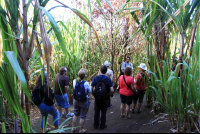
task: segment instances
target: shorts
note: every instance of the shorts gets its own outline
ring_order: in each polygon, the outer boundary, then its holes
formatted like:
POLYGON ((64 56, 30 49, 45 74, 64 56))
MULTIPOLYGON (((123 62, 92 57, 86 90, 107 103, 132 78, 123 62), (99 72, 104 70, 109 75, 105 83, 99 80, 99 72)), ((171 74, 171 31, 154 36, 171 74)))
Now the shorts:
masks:
POLYGON ((55 95, 56 101, 56 105, 59 106, 60 106, 65 109, 65 108, 69 108, 70 106, 68 99, 68 95, 66 94, 62 95, 55 95))
POLYGON ((74 112, 75 116, 79 116, 78 117, 80 116, 81 119, 86 119, 87 114, 89 109, 90 103, 90 102, 88 98, 85 102, 81 102, 74 100, 73 104, 74 106, 74 112))
POLYGON ((134 94, 133 101, 134 104, 137 104, 138 101, 141 105, 143 102, 144 97, 145 93, 145 90, 139 90, 137 94, 134 94))
POLYGON ((120 94, 121 102, 123 104, 131 105, 132 104, 133 96, 127 96, 120 94))

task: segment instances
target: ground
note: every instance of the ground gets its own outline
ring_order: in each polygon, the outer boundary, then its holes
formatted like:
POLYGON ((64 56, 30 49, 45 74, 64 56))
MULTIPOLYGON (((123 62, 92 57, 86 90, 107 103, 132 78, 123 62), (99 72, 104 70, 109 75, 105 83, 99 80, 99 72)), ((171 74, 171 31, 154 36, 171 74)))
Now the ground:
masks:
MULTIPOLYGON (((145 108, 143 105, 141 114, 133 114, 131 115, 131 119, 125 120, 124 118, 120 118, 120 98, 119 94, 115 94, 113 98, 112 97, 112 102, 113 108, 108 109, 107 114, 107 125, 108 127, 104 130, 96 130, 93 128, 94 104, 94 100, 91 100, 91 104, 90 107, 86 121, 85 127, 88 129, 88 133, 171 133, 170 129, 170 125, 169 122, 158 123, 157 121, 153 126, 147 125, 150 121, 152 121, 158 118, 159 117, 155 117, 151 111, 151 109, 145 108)), ((38 132, 42 132, 40 128, 40 115, 38 109, 33 108, 35 109, 32 112, 32 123, 33 129, 37 131, 38 132)), ((52 118, 53 117, 49 116, 49 124, 52 124, 52 118)), ((70 120, 65 124, 70 124, 70 128, 72 120, 70 120)), ((69 111, 73 112, 73 106, 71 106, 69 111)), ((65 120, 61 119, 60 123, 61 123, 65 120)), ((70 133, 70 131, 66 131, 66 133, 70 133)), ((160 121, 167 120, 165 119, 164 119, 160 121)))

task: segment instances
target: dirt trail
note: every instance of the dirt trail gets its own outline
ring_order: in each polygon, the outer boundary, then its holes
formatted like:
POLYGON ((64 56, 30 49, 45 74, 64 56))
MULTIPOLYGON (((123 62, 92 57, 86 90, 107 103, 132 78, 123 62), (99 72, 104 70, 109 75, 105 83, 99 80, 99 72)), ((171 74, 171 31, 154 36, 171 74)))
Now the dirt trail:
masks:
MULTIPOLYGON (((115 94, 113 98, 112 97, 112 102, 113 108, 108 109, 107 114, 107 126, 108 126, 105 130, 101 130, 97 129, 97 130, 93 128, 94 110, 94 100, 91 100, 90 108, 88 113, 86 121, 86 125, 85 125, 88 130, 88 133, 170 133, 169 123, 168 122, 162 123, 157 123, 152 126, 146 125, 142 125, 148 123, 151 121, 156 119, 152 113, 150 113, 151 111, 151 109, 145 108, 143 105, 141 114, 133 114, 131 115, 131 119, 125 120, 124 118, 120 118, 120 98, 119 94, 115 94)), ((41 132, 40 125, 40 116, 36 117, 34 117, 33 121, 33 125, 36 128, 37 132, 41 132)), ((50 115, 49 122, 51 125, 52 123, 52 118, 50 115)), ((72 119, 65 124, 70 124, 71 127, 71 123, 72 119)), ((70 109, 71 112, 73 112, 73 106, 71 106, 70 109)), ((61 119, 60 124, 65 120, 63 119, 61 119)), ((70 133, 70 131, 66 131, 66 133, 70 133)))

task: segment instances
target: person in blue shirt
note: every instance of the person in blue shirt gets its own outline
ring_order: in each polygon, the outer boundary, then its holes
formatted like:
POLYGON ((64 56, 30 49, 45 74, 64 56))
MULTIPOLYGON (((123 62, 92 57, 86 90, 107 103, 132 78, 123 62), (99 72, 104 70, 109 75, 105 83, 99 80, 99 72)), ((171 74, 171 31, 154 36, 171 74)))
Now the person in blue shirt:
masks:
POLYGON ((111 94, 112 95, 114 93, 113 84, 111 80, 111 79, 106 76, 107 68, 107 66, 103 65, 102 65, 100 70, 101 72, 101 74, 97 76, 94 77, 91 85, 93 92, 95 91, 95 87, 100 83, 99 78, 106 86, 106 88, 108 96, 106 97, 105 98, 102 102, 97 102, 96 98, 95 97, 95 101, 94 108, 95 106, 94 122, 94 128, 97 129, 99 128, 99 125, 101 130, 102 130, 106 128, 107 128, 106 121, 107 106, 107 102, 111 94), (100 119, 101 118, 101 124, 99 123, 100 119), (100 116, 101 114, 101 117, 100 116))

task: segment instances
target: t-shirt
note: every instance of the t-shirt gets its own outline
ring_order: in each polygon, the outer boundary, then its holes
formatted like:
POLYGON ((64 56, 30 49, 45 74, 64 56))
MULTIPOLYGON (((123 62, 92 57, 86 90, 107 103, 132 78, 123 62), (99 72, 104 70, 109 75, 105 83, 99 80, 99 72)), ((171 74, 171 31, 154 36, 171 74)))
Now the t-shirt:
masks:
MULTIPOLYGON (((113 71, 112 70, 108 68, 106 74, 105 75, 111 79, 112 82, 113 80, 113 71)), ((101 73, 99 69, 98 75, 101 75, 101 73)))
MULTIPOLYGON (((92 92, 91 88, 88 82, 86 82, 84 83, 85 91, 86 95, 87 93, 87 98, 89 98, 88 94, 92 92)), ((73 88, 75 89, 76 84, 77 80, 76 78, 73 82, 73 88)), ((81 80, 81 82, 82 82, 82 81, 81 80)))
POLYGON ((139 83, 138 84, 135 84, 135 87, 137 90, 146 90, 147 87, 147 82, 150 76, 149 76, 149 74, 147 74, 146 78, 145 77, 143 78, 143 75, 140 73, 136 75, 136 80, 139 80, 139 83), (146 79, 146 80, 145 80, 146 79))
POLYGON ((133 96, 134 94, 132 90, 126 85, 126 83, 131 87, 131 85, 135 83, 133 77, 124 75, 125 77, 126 82, 125 84, 124 78, 123 80, 123 75, 121 75, 119 79, 120 93, 121 94, 125 96, 133 96))
POLYGON ((133 70, 133 66, 131 62, 127 63, 128 62, 123 62, 122 66, 121 67, 122 72, 124 72, 123 69, 125 69, 127 67, 131 67, 133 70))
POLYGON ((69 77, 68 77, 64 75, 57 75, 56 82, 55 95, 61 95, 66 94, 65 90, 65 86, 69 86, 69 77))
MULTIPOLYGON (((105 82, 107 89, 108 95, 110 92, 110 87, 113 87, 113 84, 110 78, 109 79, 107 82, 105 82)), ((93 79, 91 86, 94 87, 96 87, 99 82, 97 77, 96 75, 93 79)), ((102 81, 107 79, 108 77, 105 75, 99 75, 99 76, 102 81)))

